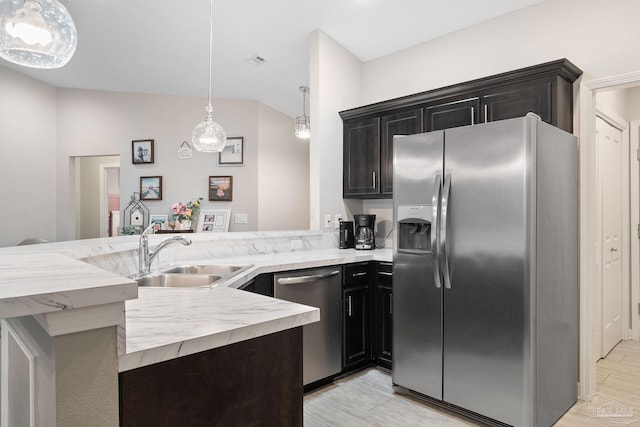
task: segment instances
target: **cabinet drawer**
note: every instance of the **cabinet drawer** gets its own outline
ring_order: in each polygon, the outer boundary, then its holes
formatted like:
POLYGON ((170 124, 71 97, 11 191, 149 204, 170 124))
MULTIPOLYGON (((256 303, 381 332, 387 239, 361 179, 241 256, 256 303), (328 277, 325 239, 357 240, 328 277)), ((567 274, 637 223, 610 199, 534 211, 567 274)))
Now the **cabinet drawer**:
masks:
POLYGON ((377 285, 389 288, 392 286, 392 278, 393 274, 392 269, 393 266, 392 263, 380 262, 377 263, 376 276, 376 281, 377 285))
POLYGON ((344 267, 344 287, 362 286, 363 285, 368 286, 370 282, 371 273, 370 262, 364 262, 366 263, 351 264, 344 267))

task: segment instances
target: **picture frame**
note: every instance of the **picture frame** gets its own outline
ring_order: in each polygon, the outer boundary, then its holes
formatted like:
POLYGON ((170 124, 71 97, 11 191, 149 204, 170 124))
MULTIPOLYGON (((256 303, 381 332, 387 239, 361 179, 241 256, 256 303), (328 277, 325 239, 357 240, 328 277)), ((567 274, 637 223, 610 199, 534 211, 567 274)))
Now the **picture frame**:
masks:
POLYGON ((150 217, 150 224, 156 223, 161 225, 165 223, 164 222, 168 220, 168 215, 151 214, 150 217))
POLYGON ((224 149, 218 155, 218 165, 223 166, 242 166, 244 163, 244 137, 227 137, 226 143, 224 149))
POLYGON ((231 209, 201 209, 199 213, 196 229, 196 232, 227 232, 229 228, 231 209))
POLYGON ((145 176, 140 178, 140 200, 162 200, 162 176, 145 176))
POLYGON ((232 201, 233 187, 233 176, 209 176, 208 189, 209 187, 209 201, 232 201))
POLYGON ((148 139, 146 140, 132 140, 132 164, 154 164, 154 139, 148 139))

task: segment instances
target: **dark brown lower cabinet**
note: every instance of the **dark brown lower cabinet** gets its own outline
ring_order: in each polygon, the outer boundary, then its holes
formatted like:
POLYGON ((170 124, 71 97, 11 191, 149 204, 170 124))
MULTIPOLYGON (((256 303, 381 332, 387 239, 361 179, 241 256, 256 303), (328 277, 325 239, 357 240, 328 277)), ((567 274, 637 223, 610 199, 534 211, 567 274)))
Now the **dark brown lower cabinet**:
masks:
POLYGON ((284 331, 120 373, 119 377, 120 399, 120 425, 124 427, 173 426, 303 426, 302 335, 302 326, 284 331))
POLYGON ((344 267, 343 278, 343 371, 348 371, 371 363, 371 315, 371 293, 370 289, 371 283, 371 264, 366 262, 348 265, 344 267))
POLYGON ((374 277, 374 314, 373 337, 373 358, 375 363, 380 366, 390 369, 392 368, 393 314, 392 263, 384 262, 377 262, 374 277))

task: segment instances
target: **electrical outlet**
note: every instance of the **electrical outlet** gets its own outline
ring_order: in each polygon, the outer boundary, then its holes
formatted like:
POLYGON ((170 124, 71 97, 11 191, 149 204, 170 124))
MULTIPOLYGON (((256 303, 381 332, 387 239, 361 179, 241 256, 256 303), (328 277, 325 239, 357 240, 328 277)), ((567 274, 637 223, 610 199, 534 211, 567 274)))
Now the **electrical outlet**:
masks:
POLYGON ((248 222, 248 216, 247 214, 239 213, 238 214, 234 214, 234 223, 237 224, 247 224, 248 222))
POLYGON ((340 214, 335 214, 334 219, 334 228, 337 229, 340 227, 340 222, 342 219, 342 215, 340 214))
POLYGON ((295 240, 291 240, 290 243, 290 249, 293 250, 298 249, 302 249, 302 240, 297 239, 295 240))
POLYGON ((332 226, 332 218, 330 214, 326 214, 328 215, 325 215, 325 228, 331 228, 332 226))

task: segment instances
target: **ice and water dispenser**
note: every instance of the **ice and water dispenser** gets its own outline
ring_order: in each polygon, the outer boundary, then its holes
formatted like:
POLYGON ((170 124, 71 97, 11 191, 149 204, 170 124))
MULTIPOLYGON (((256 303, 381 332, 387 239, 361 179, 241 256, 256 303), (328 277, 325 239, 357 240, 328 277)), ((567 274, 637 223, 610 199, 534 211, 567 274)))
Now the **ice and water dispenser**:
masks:
POLYGON ((398 229, 398 251, 414 253, 431 252, 431 237, 432 205, 398 205, 397 209, 398 229))

